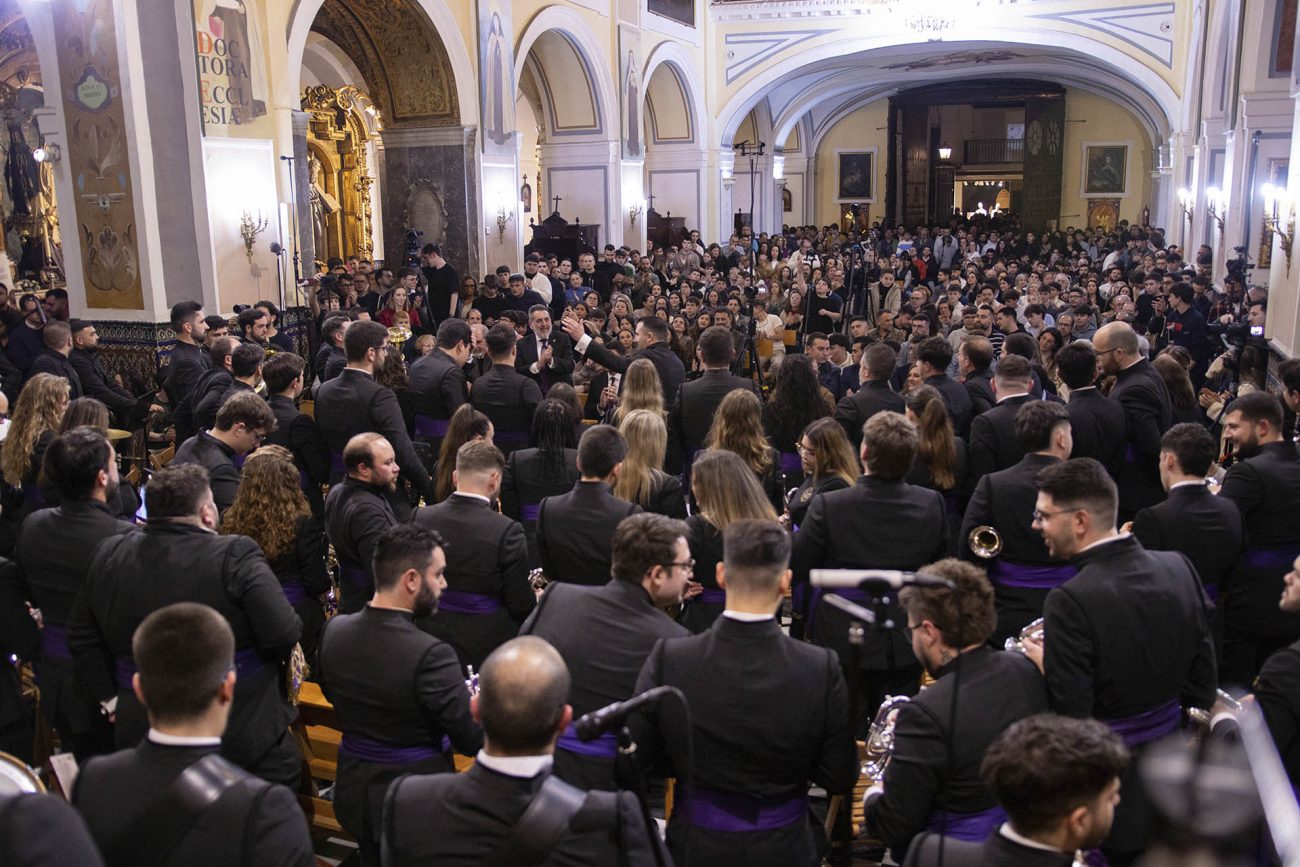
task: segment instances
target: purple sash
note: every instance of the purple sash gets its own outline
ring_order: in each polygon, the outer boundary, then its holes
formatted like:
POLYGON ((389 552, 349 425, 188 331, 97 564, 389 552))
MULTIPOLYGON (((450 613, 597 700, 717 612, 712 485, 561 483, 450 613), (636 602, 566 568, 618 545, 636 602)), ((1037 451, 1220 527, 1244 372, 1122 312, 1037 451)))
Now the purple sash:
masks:
POLYGON ((942 834, 947 837, 970 842, 982 842, 998 829, 1008 818, 1004 810, 998 805, 982 811, 971 813, 959 813, 939 810, 931 813, 927 821, 926 830, 942 834))
POLYGON ((370 577, 364 568, 339 562, 340 583, 347 587, 359 590, 368 588, 373 584, 370 577))
POLYGON ((307 596, 304 584, 300 581, 291 581, 282 583, 282 589, 287 600, 291 605, 295 606, 305 601, 307 596))
POLYGON ((1300 545, 1292 544, 1278 546, 1258 547, 1249 547, 1244 551, 1243 564, 1249 567, 1257 569, 1264 569, 1289 568, 1294 560, 1300 555, 1300 545))
POLYGON ((42 629, 40 635, 42 653, 48 658, 66 661, 72 661, 72 656, 68 648, 66 630, 64 626, 46 623, 42 629))
MULTIPOLYGON (((379 764, 413 764, 433 758, 441 752, 432 746, 422 745, 401 747, 382 743, 350 732, 344 732, 340 741, 339 752, 357 760, 379 764)), ((445 735, 440 746, 443 753, 450 749, 450 741, 445 735)))
POLYGON ((682 795, 675 808, 674 817, 679 816, 689 824, 712 831, 740 833, 782 829, 807 818, 808 802, 806 792, 801 791, 779 796, 756 797, 744 794, 728 793, 697 786, 683 787, 682 795))
POLYGON ((43 491, 38 485, 35 480, 29 485, 23 485, 21 490, 24 503, 37 508, 44 506, 45 500, 43 491))
POLYGON ((618 750, 617 734, 611 732, 607 732, 590 741, 583 741, 577 736, 571 723, 558 738, 557 747, 569 753, 586 757, 612 759, 616 757, 618 750))
POLYGON ((416 435, 432 438, 442 438, 446 436, 450 421, 449 419, 435 419, 417 412, 414 417, 414 428, 416 435))
POLYGON ((346 466, 343 454, 339 452, 330 451, 331 471, 333 475, 346 476, 346 466))
POLYGON ((789 473, 796 473, 802 471, 802 463, 798 453, 793 453, 781 452, 779 455, 779 465, 782 472, 789 473))
POLYGON ((538 519, 540 511, 540 504, 536 503, 528 503, 520 505, 520 514, 521 520, 535 523, 538 519))
POLYGON ((491 595, 457 590, 447 589, 442 592, 439 601, 439 610, 463 614, 479 615, 493 613, 502 607, 501 601, 496 597, 491 595))
POLYGON ((510 431, 496 430, 494 434, 493 441, 498 447, 507 446, 512 448, 528 447, 530 440, 530 433, 523 431, 510 431))
POLYGON ((706 587, 693 599, 689 601, 718 605, 725 605, 726 599, 726 595, 725 591, 719 588, 710 588, 706 587))
MULTIPOLYGON (((252 675, 265 668, 256 648, 248 648, 235 652, 235 669, 238 679, 242 679, 252 675)), ((138 670, 134 663, 133 659, 126 657, 116 657, 116 678, 119 688, 126 691, 132 691, 132 677, 138 670)))
POLYGON ((1152 741, 1176 730, 1181 725, 1182 713, 1178 700, 1173 699, 1149 711, 1123 718, 1102 720, 1124 741, 1126 746, 1131 747, 1152 741))
POLYGON ((231 456, 231 461, 233 465, 237 470, 242 471, 246 459, 246 455, 240 454, 235 454, 231 456))
POLYGON ((1002 559, 998 559, 992 563, 988 571, 990 578, 994 584, 1008 587, 1029 589, 1050 590, 1072 579, 1077 572, 1076 568, 1069 564, 1038 565, 1019 563, 1002 559))

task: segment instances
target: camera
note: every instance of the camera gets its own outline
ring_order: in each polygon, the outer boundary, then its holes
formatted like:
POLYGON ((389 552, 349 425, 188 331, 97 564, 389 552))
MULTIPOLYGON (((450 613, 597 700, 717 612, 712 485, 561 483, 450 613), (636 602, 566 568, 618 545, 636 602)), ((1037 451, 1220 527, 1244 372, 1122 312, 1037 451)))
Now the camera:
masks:
POLYGON ((422 247, 421 240, 425 234, 421 231, 411 228, 405 232, 405 257, 407 266, 417 268, 421 265, 420 258, 420 254, 422 247))
POLYGON ((1256 267, 1248 263, 1247 248, 1243 246, 1237 246, 1233 248, 1236 256, 1225 263, 1227 274, 1227 279, 1244 284, 1246 283, 1249 271, 1256 267))

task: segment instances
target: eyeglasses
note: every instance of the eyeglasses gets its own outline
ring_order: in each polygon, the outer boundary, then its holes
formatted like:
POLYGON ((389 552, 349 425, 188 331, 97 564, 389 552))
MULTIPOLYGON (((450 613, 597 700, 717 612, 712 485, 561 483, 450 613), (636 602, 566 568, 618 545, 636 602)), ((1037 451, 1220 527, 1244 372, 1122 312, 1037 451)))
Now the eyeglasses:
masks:
POLYGON ((811 447, 806 446, 802 443, 798 443, 796 447, 798 452, 801 454, 812 455, 815 453, 815 449, 811 447))
POLYGON ((1032 514, 1032 523, 1045 523, 1053 517, 1057 515, 1081 510, 1077 508, 1066 508, 1051 512, 1045 512, 1035 509, 1032 514))
POLYGON ((1096 350, 1094 346, 1094 351, 1096 355, 1103 355, 1111 353, 1119 350, 1119 347, 1112 348, 1103 350, 1096 350))
POLYGON ((696 563, 696 560, 692 558, 686 561, 663 564, 666 568, 670 569, 678 567, 683 568, 688 572, 693 574, 693 570, 696 563))

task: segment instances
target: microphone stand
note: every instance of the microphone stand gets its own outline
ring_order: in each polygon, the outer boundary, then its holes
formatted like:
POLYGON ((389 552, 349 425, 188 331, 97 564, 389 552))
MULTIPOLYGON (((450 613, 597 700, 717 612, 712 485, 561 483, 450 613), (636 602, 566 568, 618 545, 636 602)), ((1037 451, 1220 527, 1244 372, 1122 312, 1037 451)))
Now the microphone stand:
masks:
POLYGON ((659 838, 657 826, 650 812, 648 804, 648 792, 644 775, 636 759, 637 746, 628 725, 621 725, 618 732, 618 753, 616 759, 616 781, 622 781, 622 788, 633 793, 636 797, 649 842, 653 850, 657 867, 666 867, 662 847, 666 845, 666 840, 662 845, 659 838))

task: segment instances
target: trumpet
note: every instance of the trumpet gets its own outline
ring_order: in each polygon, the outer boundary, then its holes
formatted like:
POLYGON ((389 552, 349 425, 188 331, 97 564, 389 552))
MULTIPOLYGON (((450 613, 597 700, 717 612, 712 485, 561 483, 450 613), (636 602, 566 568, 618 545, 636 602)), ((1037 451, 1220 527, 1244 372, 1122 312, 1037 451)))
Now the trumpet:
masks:
POLYGON ((551 583, 549 578, 544 574, 544 570, 541 567, 530 570, 528 574, 528 583, 533 590, 538 593, 542 591, 551 583))
POLYGON ((388 329, 389 341, 390 344, 400 350, 405 342, 411 338, 413 334, 410 328, 402 326, 393 326, 388 329))
POLYGON ((978 557, 984 559, 991 559, 997 556, 1002 550, 1003 542, 996 528, 988 525, 983 525, 973 528, 968 537, 968 544, 971 551, 978 557))
POLYGON ((1016 638, 1007 638, 1004 644, 1004 650, 1025 653, 1025 641, 1032 638, 1042 641, 1044 634, 1044 618, 1038 618, 1024 627, 1016 638))
POLYGON ((895 727, 898 714, 904 704, 910 701, 908 696, 886 696, 874 718, 865 742, 865 754, 861 772, 862 776, 876 783, 880 782, 891 759, 895 744, 895 727))
POLYGON ((467 672, 468 676, 465 680, 465 684, 471 697, 477 696, 480 691, 480 678, 479 674, 475 672, 473 666, 467 666, 467 672))
MULTIPOLYGON (((1208 733, 1211 721, 1211 712, 1205 709, 1192 707, 1186 709, 1188 719, 1196 727, 1199 732, 1208 733)), ((1243 709, 1241 702, 1222 689, 1217 689, 1216 698, 1235 714, 1243 709)))

